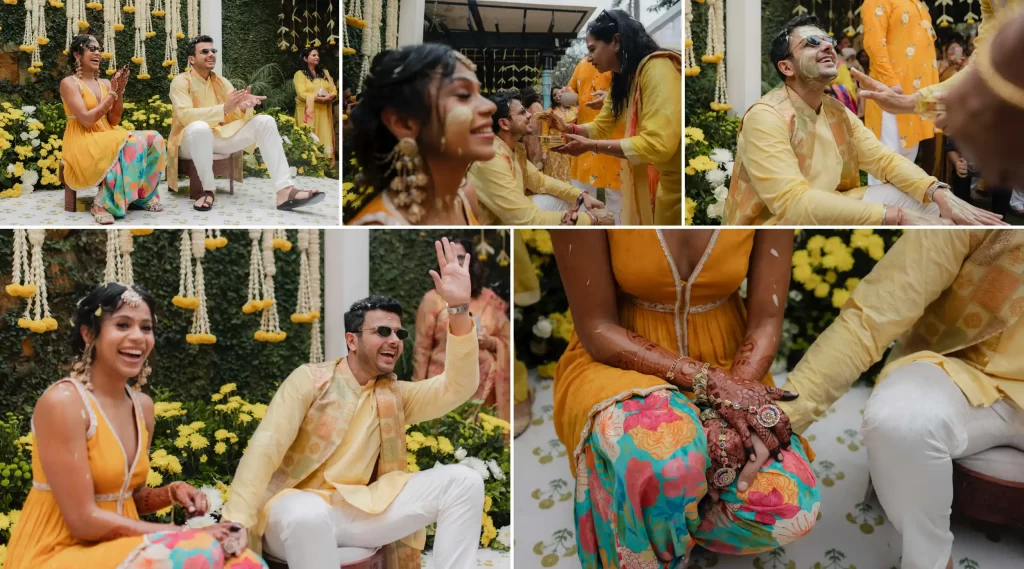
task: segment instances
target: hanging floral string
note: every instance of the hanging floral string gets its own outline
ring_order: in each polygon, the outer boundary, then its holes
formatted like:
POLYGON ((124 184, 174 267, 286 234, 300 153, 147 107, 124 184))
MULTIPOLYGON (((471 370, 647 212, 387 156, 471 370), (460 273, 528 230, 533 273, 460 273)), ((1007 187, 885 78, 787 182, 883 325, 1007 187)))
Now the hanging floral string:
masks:
POLYGON ((124 272, 123 268, 122 243, 119 237, 119 230, 115 229, 108 229, 107 232, 106 262, 104 274, 104 283, 112 283, 121 282, 121 276, 124 272))
MULTIPOLYGON (((187 23, 188 37, 193 38, 199 35, 200 31, 199 0, 187 0, 187 23)), ((179 31, 180 29, 180 20, 179 22, 179 31)), ((182 37, 178 39, 184 39, 182 37)))
POLYGON ((717 71, 715 93, 715 97, 710 106, 713 111, 726 111, 732 108, 728 101, 725 60, 725 37, 724 14, 724 0, 708 0, 708 14, 707 18, 708 40, 705 54, 702 58, 702 62, 717 65, 717 71))
MULTIPOLYGON (((147 80, 151 77, 148 72, 146 53, 145 40, 154 36, 156 32, 152 31, 152 27, 151 12, 149 8, 149 4, 150 0, 134 0, 134 5, 132 6, 125 6, 124 11, 129 13, 135 13, 135 18, 134 27, 135 31, 134 44, 134 55, 131 61, 141 67, 137 78, 141 80, 147 80)), ((128 0, 130 4, 133 0, 128 0)))
POLYGON ((134 284, 134 273, 131 255, 134 250, 133 235, 131 231, 127 229, 122 229, 118 231, 122 258, 120 265, 121 271, 119 282, 126 285, 130 285, 134 284))
POLYGON ((168 0, 152 0, 152 12, 151 12, 154 17, 162 18, 166 16, 165 3, 168 0))
MULTIPOLYGON (((802 4, 803 0, 796 0, 796 6, 793 8, 792 13, 798 16, 807 14, 809 10, 802 4)), ((813 0, 810 1, 813 3, 813 0)))
POLYGON ((368 24, 363 18, 363 7, 362 0, 348 0, 348 5, 344 16, 346 26, 343 27, 344 42, 343 53, 348 55, 355 54, 356 50, 352 47, 345 28, 350 26, 364 31, 368 24))
POLYGON ((273 299, 263 299, 262 292, 262 287, 265 277, 260 246, 261 230, 257 229, 249 229, 249 235, 251 242, 248 299, 242 309, 243 314, 249 314, 269 308, 273 303, 273 299))
POLYGON ((212 251, 217 249, 226 247, 228 243, 227 238, 223 237, 220 229, 207 229, 204 241, 204 246, 207 250, 212 251))
POLYGON ((693 17, 693 8, 691 0, 685 0, 685 4, 684 8, 685 12, 684 18, 685 24, 684 34, 685 39, 684 43, 685 49, 684 57, 685 77, 693 77, 700 74, 701 68, 697 62, 694 50, 694 45, 692 39, 691 25, 693 17))
POLYGON ((22 43, 19 47, 20 51, 30 54, 31 61, 28 71, 34 74, 39 73, 42 67, 42 63, 39 46, 43 46, 49 43, 46 33, 44 10, 46 0, 26 0, 26 17, 25 30, 22 43))
POLYGON ((303 18, 305 18, 304 26, 302 30, 305 35, 304 47, 308 49, 311 45, 310 36, 312 32, 310 25, 310 19, 311 15, 308 9, 308 0, 304 0, 304 7, 303 18))
POLYGON ((263 284, 263 303, 270 301, 270 306, 262 310, 261 328, 254 335, 255 339, 262 342, 277 343, 283 341, 288 335, 280 329, 279 317, 275 299, 274 280, 276 269, 274 254, 275 230, 263 230, 262 243, 264 279, 263 284))
POLYGON ((289 252, 292 248, 292 244, 288 239, 286 229, 274 229, 273 246, 274 249, 279 249, 285 252, 289 252))
POLYGON ((474 247, 478 260, 482 262, 487 260, 489 255, 493 255, 495 251, 494 248, 487 243, 485 230, 481 229, 480 232, 480 239, 478 244, 474 247))
POLYGON ((507 267, 510 263, 510 258, 507 252, 507 246, 506 241, 508 229, 499 229, 498 232, 502 239, 501 250, 496 260, 500 267, 507 267))
POLYGON ((965 23, 972 25, 977 21, 981 19, 981 15, 974 13, 974 6, 975 0, 961 0, 962 2, 966 1, 968 5, 968 11, 965 17, 965 23))
POLYGON ((33 287, 33 294, 28 297, 28 302, 22 317, 18 321, 18 326, 36 333, 43 333, 49 331, 56 330, 58 326, 56 319, 52 318, 48 304, 44 265, 42 259, 42 246, 45 240, 45 230, 39 229, 31 229, 27 231, 28 242, 31 247, 31 257, 26 278, 26 284, 33 287))
POLYGON ((332 46, 337 44, 338 37, 335 30, 336 26, 333 10, 333 2, 328 2, 327 15, 328 20, 327 28, 330 33, 327 39, 327 43, 332 46))
POLYGON ((191 333, 186 335, 186 341, 191 344, 216 344, 216 337, 212 334, 208 315, 207 298, 205 287, 205 281, 202 260, 206 253, 205 244, 205 231, 201 229, 192 229, 191 234, 191 253, 195 259, 194 288, 199 304, 193 315, 191 333))
POLYGON ((185 37, 182 31, 181 16, 181 0, 159 0, 162 2, 166 1, 167 10, 159 10, 162 14, 167 14, 165 21, 165 56, 162 66, 168 69, 168 79, 172 79, 181 72, 177 61, 178 47, 178 40, 185 37))
POLYGON ((847 12, 847 27, 843 31, 846 36, 851 38, 855 36, 857 32, 855 27, 856 21, 856 17, 852 1, 847 12))
POLYGON ((381 0, 367 0, 367 4, 363 6, 369 10, 365 13, 368 23, 368 28, 362 35, 362 64, 359 77, 359 86, 361 87, 364 78, 369 75, 371 61, 378 54, 380 47, 379 31, 381 4, 381 0))
POLYGON ((279 25, 278 32, 279 38, 280 40, 278 44, 279 48, 284 52, 290 45, 287 40, 287 36, 288 28, 285 22, 285 0, 281 0, 281 10, 278 16, 279 25))
POLYGON ((180 265, 179 288, 178 294, 172 300, 172 304, 180 308, 192 310, 199 308, 200 302, 195 292, 192 264, 192 245, 189 230, 183 230, 180 246, 180 265))
POLYGON ((385 42, 386 42, 386 49, 393 49, 397 46, 398 30, 398 8, 399 2, 394 0, 390 0, 387 5, 387 16, 385 42))
POLYGON ((296 308, 290 318, 293 323, 303 323, 310 324, 319 318, 319 314, 314 314, 312 280, 309 255, 310 229, 298 229, 297 241, 300 254, 300 276, 298 286, 296 308))
POLYGON ((107 0, 103 5, 104 23, 103 46, 107 49, 102 54, 103 59, 108 60, 108 66, 105 72, 107 76, 112 76, 116 71, 117 67, 116 54, 116 32, 123 30, 124 26, 121 20, 121 0, 107 0))
POLYGON ((64 55, 68 55, 73 37, 78 34, 89 28, 89 24, 86 20, 86 4, 85 0, 68 0, 66 7, 66 42, 64 55))
POLYGON ((321 327, 320 318, 322 305, 321 288, 321 239, 319 230, 314 229, 309 231, 309 242, 310 286, 312 305, 312 314, 315 320, 312 322, 311 339, 310 363, 320 363, 324 361, 324 353, 321 335, 321 327))
POLYGON ((36 293, 36 286, 31 283, 31 266, 29 262, 27 233, 26 229, 14 229, 14 236, 12 266, 12 283, 5 287, 6 292, 13 297, 30 298, 36 293))

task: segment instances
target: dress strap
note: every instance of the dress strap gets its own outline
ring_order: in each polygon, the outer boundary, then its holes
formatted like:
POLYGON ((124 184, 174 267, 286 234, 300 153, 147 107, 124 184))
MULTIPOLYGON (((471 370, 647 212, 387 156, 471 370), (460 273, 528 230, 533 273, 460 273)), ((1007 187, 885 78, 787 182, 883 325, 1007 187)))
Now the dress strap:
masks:
MULTIPOLYGON (((78 381, 71 378, 63 378, 50 386, 47 391, 62 383, 69 383, 74 387, 81 397, 86 410, 89 423, 87 429, 87 440, 92 438, 95 435, 97 427, 97 418, 89 397, 86 392, 85 387, 78 381)), ((30 421, 30 429, 34 435, 34 416, 30 421)))

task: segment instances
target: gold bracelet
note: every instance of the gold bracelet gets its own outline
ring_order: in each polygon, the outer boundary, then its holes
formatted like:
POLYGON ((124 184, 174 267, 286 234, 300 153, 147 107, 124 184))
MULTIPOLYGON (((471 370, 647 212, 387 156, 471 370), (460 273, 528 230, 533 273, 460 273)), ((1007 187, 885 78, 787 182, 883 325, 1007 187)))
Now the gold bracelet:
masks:
POLYGON ((980 57, 978 57, 976 62, 979 75, 983 82, 990 89, 998 96, 1010 104, 1024 110, 1024 87, 1019 86, 1014 84, 1001 75, 995 68, 992 60, 991 49, 991 45, 989 48, 984 50, 980 57))
POLYGON ((667 382, 671 383, 674 379, 675 368, 678 364, 685 356, 680 356, 674 360, 665 378, 667 382))

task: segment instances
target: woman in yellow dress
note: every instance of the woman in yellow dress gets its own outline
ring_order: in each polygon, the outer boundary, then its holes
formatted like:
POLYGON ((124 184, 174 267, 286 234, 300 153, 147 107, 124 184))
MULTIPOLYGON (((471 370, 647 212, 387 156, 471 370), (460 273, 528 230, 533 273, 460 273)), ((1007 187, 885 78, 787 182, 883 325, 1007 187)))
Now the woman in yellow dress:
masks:
POLYGON ((165 168, 167 156, 164 140, 157 131, 129 131, 117 128, 122 117, 124 89, 128 79, 127 65, 112 76, 112 80, 99 78, 103 50, 94 36, 82 34, 73 38, 69 52, 69 63, 72 73, 60 83, 60 93, 68 119, 62 144, 63 154, 62 170, 64 183, 75 191, 98 188, 91 212, 98 223, 108 225, 125 216, 129 207, 156 212, 162 210, 157 189, 165 168))
POLYGON ((789 433, 788 421, 775 402, 796 397, 774 387, 768 369, 778 349, 789 280, 793 233, 782 230, 616 230, 552 232, 554 251, 576 329, 557 367, 554 382, 554 421, 557 434, 568 450, 575 475, 578 554, 583 568, 661 566, 684 567, 694 545, 722 553, 742 554, 764 552, 802 537, 815 523, 821 496, 802 441, 789 433), (737 476, 749 456, 772 456, 759 472, 747 467, 737 476), (748 279, 746 306, 739 290, 744 279, 748 279))
POLYGON ((481 94, 475 63, 443 43, 426 43, 383 52, 375 57, 357 104, 352 108, 350 137, 361 172, 356 176, 357 186, 374 188, 378 193, 346 223, 352 225, 476 225, 478 207, 473 186, 465 181, 465 173, 474 161, 491 159, 494 155, 492 121, 497 106, 481 94))
MULTIPOLYGON (((509 398, 510 385, 509 354, 511 325, 508 316, 508 303, 492 290, 483 286, 488 280, 483 263, 474 262, 470 267, 471 289, 470 312, 477 324, 479 347, 480 382, 473 399, 484 401, 486 405, 496 407, 499 419, 510 421, 509 398)), ((439 375, 444 372, 449 316, 446 303, 436 289, 431 289, 424 296, 418 309, 415 322, 415 340, 413 354, 413 381, 420 381, 439 375)), ((462 238, 450 239, 452 249, 460 263, 473 251, 472 241, 462 238)))
POLYGON ((295 119, 298 124, 308 124, 324 148, 324 152, 329 158, 333 167, 336 162, 335 155, 334 105, 338 98, 338 91, 332 78, 327 70, 320 67, 320 57, 317 48, 302 49, 301 56, 305 64, 302 69, 296 72, 293 79, 296 95, 296 104, 295 119))
POLYGON ((586 39, 592 62, 600 73, 612 71, 611 89, 598 116, 591 123, 572 125, 551 112, 544 115, 570 140, 567 144, 552 150, 576 156, 588 151, 623 158, 622 190, 623 200, 621 222, 626 225, 681 225, 683 221, 682 204, 682 115, 681 100, 682 78, 680 53, 662 50, 639 23, 622 10, 605 10, 588 27, 586 39), (607 140, 621 121, 625 121, 625 136, 620 140, 607 140))
MULTIPOLYGON (((572 159, 569 155, 556 152, 545 154, 543 173, 547 175, 567 183, 572 183, 571 168, 572 159)), ((551 94, 552 106, 548 112, 556 114, 567 124, 575 123, 577 116, 577 108, 567 102, 576 99, 576 94, 569 91, 564 93, 565 101, 563 101, 563 90, 559 88, 553 88, 551 94)))
POLYGON ((246 548, 244 528, 228 522, 196 529, 141 521, 139 516, 177 505, 185 509, 189 518, 206 515, 209 506, 204 494, 180 480, 155 489, 148 486, 150 447, 155 420, 153 399, 139 391, 150 372, 147 360, 154 347, 154 299, 140 287, 109 283, 94 288, 78 305, 74 318, 73 349, 80 354, 72 367, 71 377, 58 381, 41 395, 32 418, 32 487, 11 537, 4 569, 183 569, 195 567, 243 569, 267 569, 262 560, 246 548))

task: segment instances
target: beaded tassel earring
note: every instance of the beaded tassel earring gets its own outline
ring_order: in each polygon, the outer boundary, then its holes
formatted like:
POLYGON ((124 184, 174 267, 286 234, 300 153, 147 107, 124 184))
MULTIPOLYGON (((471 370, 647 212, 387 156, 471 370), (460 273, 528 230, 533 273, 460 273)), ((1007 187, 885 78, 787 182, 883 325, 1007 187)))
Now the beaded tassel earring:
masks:
POLYGON ((400 140, 391 153, 388 158, 392 162, 389 172, 394 171, 395 175, 390 184, 390 188, 396 194, 393 200, 396 205, 407 209, 407 217, 413 223, 417 223, 423 216, 425 211, 421 204, 427 194, 420 188, 429 182, 427 176, 423 171, 423 163, 415 140, 407 137, 400 140))

